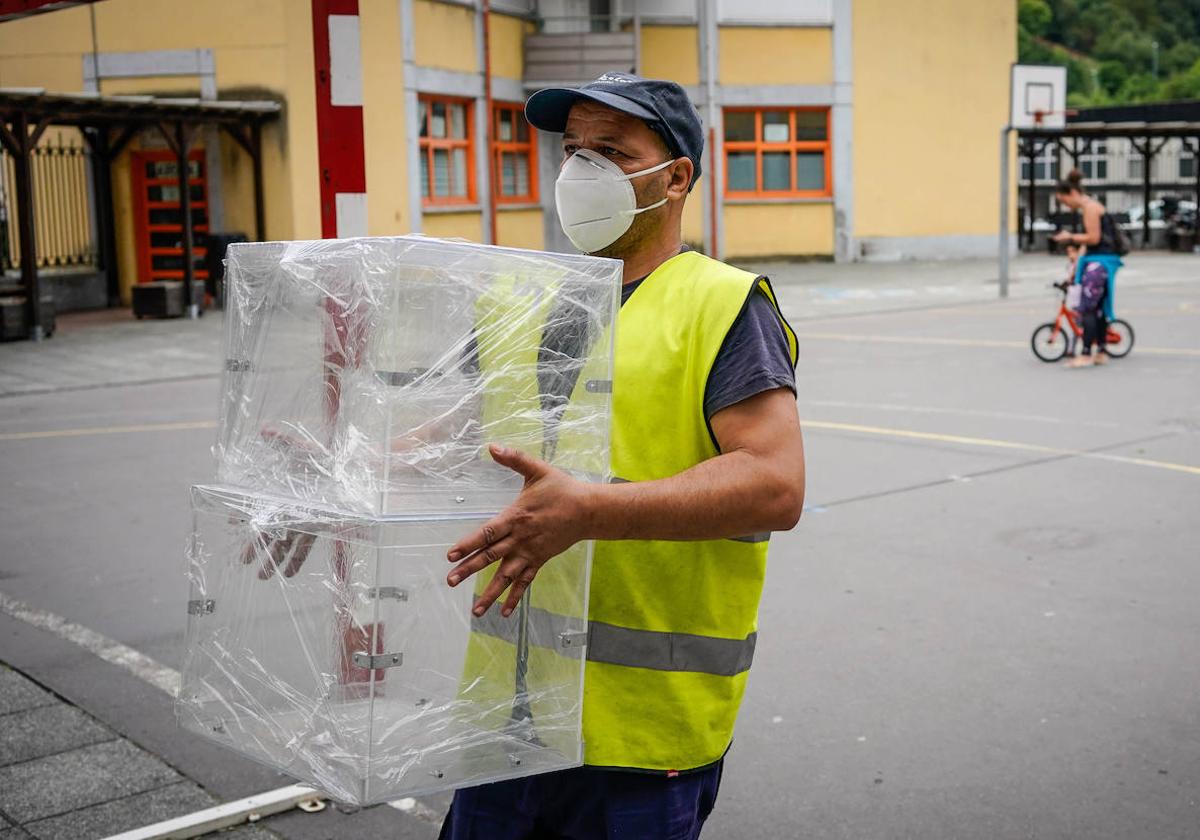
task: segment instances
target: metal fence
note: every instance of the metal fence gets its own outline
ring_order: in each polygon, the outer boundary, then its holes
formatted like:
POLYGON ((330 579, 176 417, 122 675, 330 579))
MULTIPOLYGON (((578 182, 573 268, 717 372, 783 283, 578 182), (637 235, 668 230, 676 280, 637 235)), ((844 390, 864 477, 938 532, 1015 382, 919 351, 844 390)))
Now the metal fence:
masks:
MULTIPOLYGON (((37 238, 37 267, 42 268, 94 266, 98 263, 89 190, 90 166, 90 150, 76 130, 49 132, 32 154, 32 172, 37 238)), ((18 268, 21 261, 20 245, 16 221, 16 197, 14 160, 6 151, 0 154, 0 269, 7 271, 18 268)))

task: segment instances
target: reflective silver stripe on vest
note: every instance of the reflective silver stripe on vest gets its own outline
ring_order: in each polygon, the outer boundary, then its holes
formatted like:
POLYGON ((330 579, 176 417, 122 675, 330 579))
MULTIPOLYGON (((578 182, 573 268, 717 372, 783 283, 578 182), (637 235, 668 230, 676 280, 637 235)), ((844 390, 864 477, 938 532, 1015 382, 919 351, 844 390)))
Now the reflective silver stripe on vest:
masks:
MULTIPOLYGON (((752 633, 744 639, 730 639, 689 634, 632 629, 601 622, 590 622, 585 656, 590 661, 662 671, 696 672, 729 677, 748 671, 752 663, 757 634, 752 633)), ((531 645, 552 650, 571 658, 578 656, 578 648, 562 645, 562 634, 581 631, 582 621, 532 607, 528 611, 528 638, 531 645)), ((498 608, 493 607, 481 618, 472 617, 472 631, 498 638, 512 644, 517 644, 519 628, 518 614, 503 619, 498 608)))
MULTIPOLYGON (((742 536, 727 538, 734 541, 745 543, 754 543, 769 542, 771 536, 771 532, 761 532, 742 536)), ((615 484, 624 483, 632 483, 627 479, 614 476, 609 479, 609 483, 615 484)))
POLYGON ((587 659, 596 662, 666 671, 695 672, 731 677, 750 669, 753 657, 757 633, 752 633, 744 639, 729 639, 688 634, 631 629, 600 622, 590 622, 587 659))
MULTIPOLYGON (((557 651, 562 655, 571 658, 579 658, 581 651, 580 647, 564 647, 561 643, 563 634, 581 632, 586 625, 582 619, 570 618, 536 607, 529 607, 528 612, 528 640, 531 645, 557 651)), ((471 631, 498 638, 511 644, 517 644, 520 625, 519 612, 515 612, 508 618, 502 617, 499 606, 494 606, 481 617, 471 617, 471 631)))

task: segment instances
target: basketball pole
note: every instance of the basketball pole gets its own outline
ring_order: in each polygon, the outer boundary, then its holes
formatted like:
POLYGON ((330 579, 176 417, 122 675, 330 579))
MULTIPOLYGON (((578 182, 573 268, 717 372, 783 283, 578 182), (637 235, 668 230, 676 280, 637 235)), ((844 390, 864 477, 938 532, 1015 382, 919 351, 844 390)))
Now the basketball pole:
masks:
MULTIPOLYGON (((1009 249, 1008 244, 1009 200, 1009 166, 1010 162, 1009 145, 1009 138, 1013 129, 1011 125, 1007 125, 1000 131, 1000 193, 999 256, 999 298, 1007 298, 1009 289, 1009 249)), ((1034 173, 1031 168, 1031 178, 1034 173)))

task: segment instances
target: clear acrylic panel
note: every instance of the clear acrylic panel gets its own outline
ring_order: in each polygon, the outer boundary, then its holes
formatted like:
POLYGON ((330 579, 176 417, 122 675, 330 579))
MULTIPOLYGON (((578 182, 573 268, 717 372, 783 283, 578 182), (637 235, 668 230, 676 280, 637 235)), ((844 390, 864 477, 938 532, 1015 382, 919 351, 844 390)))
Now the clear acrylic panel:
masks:
POLYGON ((375 513, 497 511, 510 502, 522 485, 518 475, 493 463, 485 448, 490 442, 518 448, 592 481, 606 479, 614 321, 619 299, 621 265, 617 261, 448 242, 418 237, 231 245, 227 258, 227 357, 216 457, 220 482, 310 502, 375 513))
POLYGON ((176 710, 182 725, 239 753, 321 787, 339 800, 362 800, 370 750, 371 672, 353 664, 355 650, 369 650, 377 626, 376 603, 365 596, 375 571, 369 524, 330 514, 314 515, 275 500, 251 499, 235 492, 193 488, 194 527, 188 560, 191 589, 185 659, 176 710), (298 547, 309 549, 304 564, 290 576, 276 568, 278 556, 298 547))
POLYGON ((451 516, 360 518, 227 488, 199 487, 193 490, 195 528, 189 566, 192 589, 183 682, 177 705, 182 725, 238 752, 309 782, 339 800, 362 804, 575 766, 581 762, 583 658, 590 544, 580 544, 546 565, 511 618, 500 617, 498 606, 479 619, 469 609, 486 580, 452 589, 445 584, 447 547, 485 519, 451 516))

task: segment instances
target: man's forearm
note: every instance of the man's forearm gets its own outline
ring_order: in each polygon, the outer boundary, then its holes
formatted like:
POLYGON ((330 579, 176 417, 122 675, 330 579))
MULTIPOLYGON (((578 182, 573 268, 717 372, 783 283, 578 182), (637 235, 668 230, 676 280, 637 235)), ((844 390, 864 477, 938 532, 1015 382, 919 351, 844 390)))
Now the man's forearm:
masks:
POLYGON ((802 460, 798 469, 767 462, 767 458, 737 449, 705 461, 677 475, 659 480, 595 486, 589 501, 588 538, 605 540, 640 539, 669 540, 695 540, 727 538, 765 531, 788 530, 798 522, 803 503, 804 487, 802 460))

